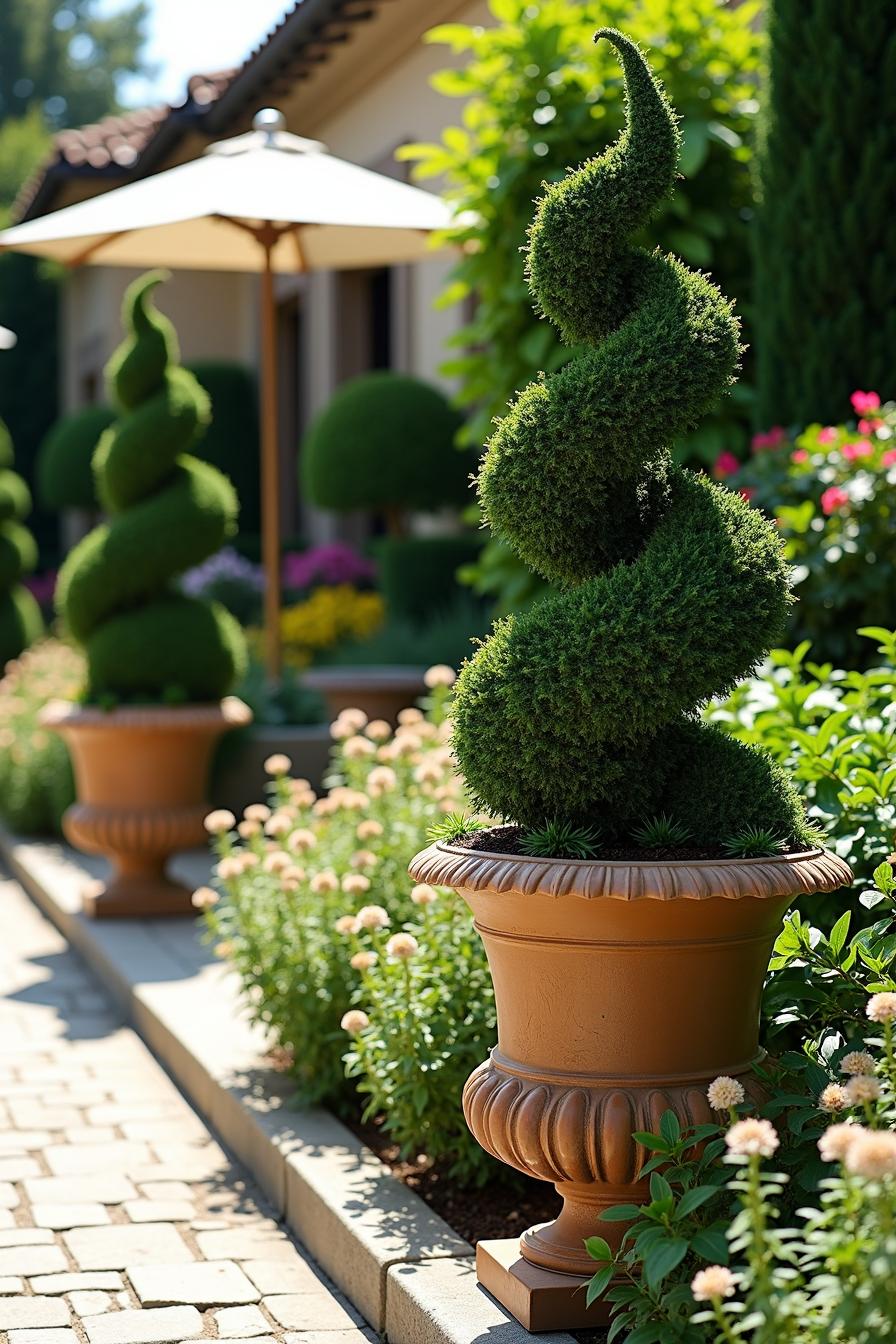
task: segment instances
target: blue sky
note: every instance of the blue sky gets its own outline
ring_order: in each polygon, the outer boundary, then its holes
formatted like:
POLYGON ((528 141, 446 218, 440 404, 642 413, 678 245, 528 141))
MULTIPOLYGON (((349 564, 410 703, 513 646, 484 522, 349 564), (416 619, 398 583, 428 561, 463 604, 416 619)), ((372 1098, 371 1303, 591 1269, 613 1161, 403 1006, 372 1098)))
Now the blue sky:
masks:
MULTIPOLYGON (((158 102, 178 102, 182 99, 187 78, 193 73, 223 69, 240 63, 250 50, 291 5, 291 0, 150 0, 148 57, 159 68, 153 81, 130 79, 120 93, 124 101, 133 107, 158 102)), ((122 6, 122 0, 103 0, 97 7, 98 12, 114 12, 122 6)))

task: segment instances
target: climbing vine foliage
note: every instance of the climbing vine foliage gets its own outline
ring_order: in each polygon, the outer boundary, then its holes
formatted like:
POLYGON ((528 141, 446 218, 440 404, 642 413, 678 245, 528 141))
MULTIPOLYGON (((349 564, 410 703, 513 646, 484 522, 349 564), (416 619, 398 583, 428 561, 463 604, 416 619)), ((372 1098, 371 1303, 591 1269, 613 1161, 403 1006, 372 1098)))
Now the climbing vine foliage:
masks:
POLYGON ((56 599, 68 630, 87 652, 89 697, 131 700, 214 700, 229 689, 246 656, 241 631, 231 616, 218 605, 184 595, 176 586, 177 577, 218 550, 235 529, 237 502, 231 483, 216 469, 186 452, 211 415, 208 399, 193 375, 178 365, 177 339, 171 323, 153 306, 150 296, 165 274, 153 271, 130 285, 123 304, 128 336, 110 362, 106 373, 120 415, 99 441, 93 460, 98 495, 109 517, 71 552, 60 574, 56 599))
POLYGON ((537 307, 568 343, 586 350, 558 371, 527 386, 495 429, 479 470, 479 494, 489 524, 533 570, 562 587, 526 613, 503 620, 461 673, 456 704, 456 750, 465 776, 482 807, 525 826, 542 826, 547 818, 600 826, 602 835, 631 836, 645 815, 664 813, 681 821, 695 842, 710 843, 753 824, 790 838, 806 833, 800 806, 789 780, 770 759, 697 720, 700 704, 748 675, 780 632, 791 600, 782 549, 773 526, 737 494, 671 462, 669 443, 698 420, 734 379, 740 356, 739 327, 730 304, 708 279, 671 256, 638 248, 629 243, 673 186, 680 149, 675 115, 636 44, 614 29, 599 31, 619 52, 626 80, 627 126, 613 146, 545 190, 529 235, 527 276, 537 307))

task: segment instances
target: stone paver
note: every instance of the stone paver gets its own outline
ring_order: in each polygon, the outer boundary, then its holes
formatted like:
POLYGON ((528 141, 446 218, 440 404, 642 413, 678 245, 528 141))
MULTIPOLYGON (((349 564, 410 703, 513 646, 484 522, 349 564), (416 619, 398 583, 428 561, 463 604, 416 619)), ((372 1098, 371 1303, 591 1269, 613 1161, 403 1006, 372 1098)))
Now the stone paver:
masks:
POLYGON ((368 1344, 376 1338, 276 1219, 245 1172, 220 1147, 81 962, 16 885, 0 876, 0 981, 5 989, 0 1001, 0 1331, 9 1344, 182 1344, 195 1340, 226 1340, 228 1344, 368 1344))

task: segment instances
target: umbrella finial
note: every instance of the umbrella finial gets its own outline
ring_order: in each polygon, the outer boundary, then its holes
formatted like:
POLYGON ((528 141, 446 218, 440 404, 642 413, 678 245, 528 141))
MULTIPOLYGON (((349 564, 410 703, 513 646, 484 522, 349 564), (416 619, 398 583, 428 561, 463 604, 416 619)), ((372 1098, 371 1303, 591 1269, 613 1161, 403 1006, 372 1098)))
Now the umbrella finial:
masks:
POLYGON ((277 132, 286 131, 286 118, 279 109, 268 107, 258 111, 253 120, 253 129, 264 134, 270 143, 277 132))

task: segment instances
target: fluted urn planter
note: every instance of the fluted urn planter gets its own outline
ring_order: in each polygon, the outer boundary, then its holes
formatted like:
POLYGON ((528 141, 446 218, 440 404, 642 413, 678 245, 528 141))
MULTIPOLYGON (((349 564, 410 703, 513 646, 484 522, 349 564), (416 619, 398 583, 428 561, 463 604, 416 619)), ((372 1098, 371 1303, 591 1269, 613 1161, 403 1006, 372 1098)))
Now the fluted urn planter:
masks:
POLYGON ((711 1119, 705 1088, 720 1073, 740 1079, 748 1089, 761 1052, 758 1040, 760 996, 769 956, 787 907, 796 895, 832 890, 852 880, 845 862, 822 849, 762 859, 655 863, 552 860, 483 852, 437 842, 415 857, 409 869, 416 880, 458 889, 470 907, 488 956, 497 1001, 498 1045, 466 1083, 462 1103, 469 1128, 488 1153, 526 1174, 553 1183, 564 1202, 556 1221, 531 1228, 516 1242, 481 1242, 476 1250, 479 1280, 530 1329, 574 1328, 599 1319, 599 1312, 586 1310, 582 1286, 597 1268, 584 1251, 583 1239, 596 1233, 618 1246, 625 1225, 599 1221, 603 1211, 614 1204, 642 1201, 647 1185, 637 1177, 647 1154, 631 1137, 634 1131, 656 1130, 663 1111, 673 1109, 684 1126, 711 1119))
POLYGON ((65 837, 79 850, 107 856, 114 872, 105 884, 84 896, 84 912, 97 917, 142 917, 191 913, 190 890, 167 874, 165 865, 172 854, 204 843, 203 820, 209 809, 206 799, 211 753, 222 733, 251 722, 251 711, 242 701, 230 696, 218 703, 180 706, 137 706, 106 710, 63 702, 47 705, 41 721, 64 738, 73 760, 77 800, 63 815, 65 837))

